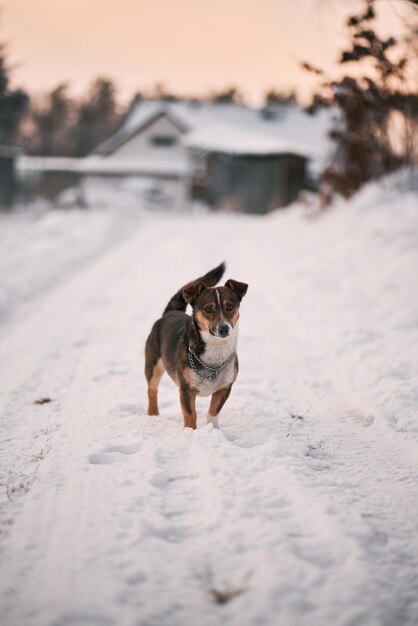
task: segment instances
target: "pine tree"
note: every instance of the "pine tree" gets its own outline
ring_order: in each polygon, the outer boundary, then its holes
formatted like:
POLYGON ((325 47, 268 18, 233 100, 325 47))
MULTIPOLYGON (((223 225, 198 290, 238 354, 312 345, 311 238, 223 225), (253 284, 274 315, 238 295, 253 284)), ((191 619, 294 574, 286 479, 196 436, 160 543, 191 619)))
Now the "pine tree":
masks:
POLYGON ((210 99, 214 102, 223 104, 232 103, 242 103, 244 99, 240 89, 234 86, 232 86, 221 91, 213 93, 210 99))
POLYGON ((79 106, 78 119, 73 131, 74 149, 75 156, 85 156, 113 133, 121 122, 121 116, 118 111, 116 96, 116 88, 112 81, 105 78, 97 78, 91 86, 88 96, 79 106))
POLYGON ((282 91, 275 89, 271 89, 266 92, 264 99, 265 106, 272 106, 284 104, 296 104, 296 96, 294 91, 282 91))
POLYGON ((33 130, 29 139, 29 148, 32 153, 44 156, 68 156, 72 154, 73 146, 70 137, 70 130, 74 122, 75 108, 75 104, 68 94, 68 83, 63 83, 52 89, 43 100, 42 104, 33 107, 31 113, 33 126, 33 130))

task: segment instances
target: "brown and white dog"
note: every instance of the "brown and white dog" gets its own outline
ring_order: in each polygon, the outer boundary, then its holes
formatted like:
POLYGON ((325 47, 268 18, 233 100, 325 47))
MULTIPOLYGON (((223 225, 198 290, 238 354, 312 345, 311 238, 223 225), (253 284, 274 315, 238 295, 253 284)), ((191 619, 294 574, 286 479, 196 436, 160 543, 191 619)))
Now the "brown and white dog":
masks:
POLYGON ((225 272, 225 264, 223 263, 201 277, 187 284, 172 297, 164 311, 162 317, 155 322, 146 342, 145 351, 145 374, 148 384, 148 415, 159 415, 158 404, 158 386, 165 370, 178 386, 185 427, 196 428, 196 413, 195 404, 196 396, 212 396, 206 421, 218 428, 218 416, 229 395, 238 373, 238 358, 236 354, 240 303, 247 291, 248 285, 231 279, 227 280, 224 286, 215 287, 225 272), (186 314, 187 303, 193 307, 192 316, 186 314))

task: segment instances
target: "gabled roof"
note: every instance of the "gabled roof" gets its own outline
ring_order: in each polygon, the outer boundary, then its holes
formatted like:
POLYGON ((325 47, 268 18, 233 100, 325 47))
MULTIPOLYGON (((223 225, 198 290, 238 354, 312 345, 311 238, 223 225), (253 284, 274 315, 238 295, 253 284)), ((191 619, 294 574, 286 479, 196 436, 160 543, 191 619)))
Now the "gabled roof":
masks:
POLYGON ((186 123, 182 120, 171 110, 162 108, 154 108, 146 111, 141 120, 134 126, 130 124, 124 124, 121 129, 97 147, 92 154, 104 156, 108 156, 153 124, 159 119, 163 117, 169 119, 174 126, 181 132, 186 132, 189 128, 186 123))

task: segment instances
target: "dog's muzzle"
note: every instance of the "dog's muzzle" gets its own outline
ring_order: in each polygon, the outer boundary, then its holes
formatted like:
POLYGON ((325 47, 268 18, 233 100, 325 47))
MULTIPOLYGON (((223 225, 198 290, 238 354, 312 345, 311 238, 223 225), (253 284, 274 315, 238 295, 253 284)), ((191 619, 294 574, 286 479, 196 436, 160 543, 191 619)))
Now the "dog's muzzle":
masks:
POLYGON ((218 337, 225 338, 229 336, 231 332, 231 328, 230 324, 223 322, 218 325, 217 330, 218 337))

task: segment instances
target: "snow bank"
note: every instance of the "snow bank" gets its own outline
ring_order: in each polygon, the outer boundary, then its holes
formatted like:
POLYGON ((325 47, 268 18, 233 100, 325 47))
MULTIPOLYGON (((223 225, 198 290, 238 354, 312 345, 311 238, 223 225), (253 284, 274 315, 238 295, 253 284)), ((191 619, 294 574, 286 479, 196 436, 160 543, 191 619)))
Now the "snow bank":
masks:
POLYGON ((7 320, 22 307, 53 287, 64 282, 75 271, 81 271, 84 266, 127 237, 139 224, 139 210, 134 209, 113 211, 88 209, 52 210, 45 204, 37 207, 19 210, 10 214, 0 214, 0 322, 7 320))
POLYGON ((300 335, 314 350, 312 366, 338 382, 350 395, 357 395, 359 403, 375 415, 384 416, 396 429, 418 431, 418 295, 415 284, 418 267, 418 197, 416 191, 400 190, 396 181, 401 179, 393 176, 389 181, 368 186, 350 202, 342 203, 311 225, 293 221, 291 235, 280 214, 272 216, 276 229, 284 228, 288 235, 277 239, 281 257, 288 259, 284 267, 277 266, 277 281, 281 294, 285 289, 285 309, 300 329, 300 335))

